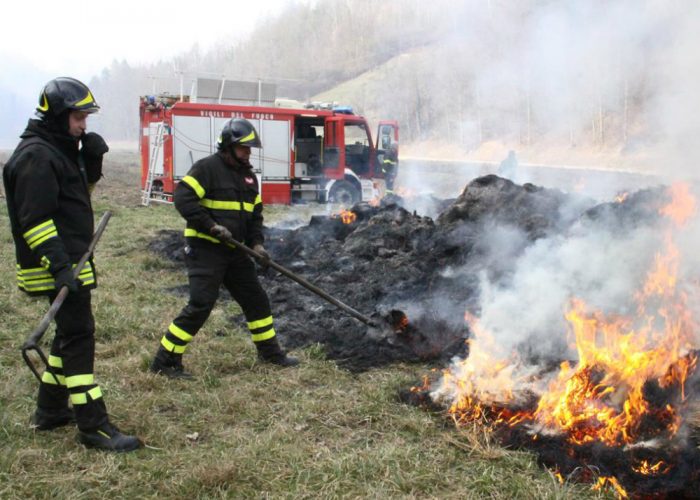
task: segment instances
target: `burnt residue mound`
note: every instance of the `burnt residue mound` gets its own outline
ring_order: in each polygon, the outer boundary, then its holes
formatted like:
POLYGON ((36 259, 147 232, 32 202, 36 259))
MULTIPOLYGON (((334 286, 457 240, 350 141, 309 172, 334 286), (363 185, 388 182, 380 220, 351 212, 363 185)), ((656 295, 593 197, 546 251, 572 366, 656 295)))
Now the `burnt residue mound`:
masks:
POLYGON ((657 187, 641 190, 631 194, 627 193, 620 195, 616 201, 599 204, 585 211, 581 217, 583 224, 596 225, 603 225, 617 230, 630 231, 640 226, 645 226, 657 221, 661 216, 660 212, 663 206, 673 201, 664 187, 657 187))
POLYGON ((488 175, 476 179, 469 183, 454 203, 440 214, 436 221, 441 225, 460 224, 467 222, 483 224, 489 222, 516 226, 525 232, 531 240, 546 236, 569 226, 573 219, 577 217, 581 208, 592 206, 591 200, 566 194, 557 190, 548 189, 528 183, 521 186, 495 175, 488 175))
MULTIPOLYGON (((293 229, 266 228, 266 248, 275 261, 377 322, 377 326, 365 325, 276 271, 261 272, 261 280, 270 297, 278 335, 286 348, 299 348, 318 343, 324 346, 328 356, 349 369, 360 370, 395 362, 435 361, 443 362, 465 350, 464 340, 470 335, 464 320, 465 311, 474 309, 478 295, 478 273, 498 267, 500 272, 507 272, 509 262, 537 239, 563 233, 584 214, 593 221, 592 200, 528 184, 521 186, 493 175, 471 181, 459 196, 435 220, 404 209, 401 197, 389 197, 376 207, 361 203, 351 207, 352 218, 344 220, 339 216, 313 216, 308 225, 293 229), (496 263, 482 242, 499 226, 522 235, 507 257, 496 263), (408 323, 399 329, 390 319, 392 309, 404 311, 408 323)), ((184 243, 180 230, 160 235, 151 250, 179 262, 184 243)))

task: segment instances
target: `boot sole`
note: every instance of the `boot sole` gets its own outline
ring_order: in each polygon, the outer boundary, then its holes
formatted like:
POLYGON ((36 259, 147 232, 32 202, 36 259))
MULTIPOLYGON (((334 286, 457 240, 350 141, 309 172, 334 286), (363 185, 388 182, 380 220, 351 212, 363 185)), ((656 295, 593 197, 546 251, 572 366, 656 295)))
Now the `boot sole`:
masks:
POLYGON ((177 372, 171 372, 163 370, 157 369, 159 370, 149 369, 150 372, 154 374, 163 376, 172 379, 194 380, 195 376, 191 374, 187 373, 177 372))
POLYGON ((116 448, 108 447, 97 444, 91 442, 87 442, 83 441, 80 437, 77 438, 78 442, 83 445, 87 448, 107 452, 124 453, 128 452, 135 451, 143 446, 143 443, 139 440, 133 445, 128 447, 120 448, 116 448))

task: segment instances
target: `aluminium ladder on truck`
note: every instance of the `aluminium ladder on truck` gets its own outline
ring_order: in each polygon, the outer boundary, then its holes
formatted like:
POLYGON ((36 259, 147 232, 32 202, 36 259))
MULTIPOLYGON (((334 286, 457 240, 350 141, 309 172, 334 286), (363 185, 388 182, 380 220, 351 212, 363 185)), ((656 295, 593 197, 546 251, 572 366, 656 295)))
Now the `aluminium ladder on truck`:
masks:
POLYGON ((158 122, 156 128, 155 134, 151 135, 149 161, 147 175, 145 185, 142 191, 142 205, 149 206, 151 201, 170 203, 170 200, 162 197, 153 197, 153 191, 154 181, 156 174, 156 170, 159 159, 162 159, 162 149, 166 127, 164 122, 158 122))

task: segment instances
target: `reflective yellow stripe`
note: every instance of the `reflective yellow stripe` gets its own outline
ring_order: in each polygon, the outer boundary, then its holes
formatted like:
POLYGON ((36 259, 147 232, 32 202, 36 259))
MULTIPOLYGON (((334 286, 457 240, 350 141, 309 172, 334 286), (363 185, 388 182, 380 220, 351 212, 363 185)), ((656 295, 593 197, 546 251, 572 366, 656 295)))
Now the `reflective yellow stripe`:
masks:
MULTIPOLYGON (((55 289, 55 281, 50 272, 43 268, 30 268, 24 269, 17 265, 17 279, 18 287, 28 292, 37 292, 55 289)), ((95 283, 95 277, 93 268, 88 261, 79 275, 79 277, 83 285, 87 286, 95 283)), ((74 263, 73 268, 76 268, 74 263)))
POLYGON ((33 249, 50 238, 59 236, 58 235, 53 219, 50 219, 35 226, 24 233, 23 236, 30 248, 33 249))
POLYGON ((200 199, 200 205, 201 205, 207 208, 221 210, 236 210, 240 211, 242 209, 248 212, 253 212, 254 208, 254 204, 249 203, 245 202, 216 200, 206 198, 200 199))
POLYGON ((25 279, 36 279, 49 277, 50 279, 52 276, 49 271, 42 268, 31 268, 23 269, 18 266, 18 275, 22 276, 25 279))
POLYGON ((256 132, 252 131, 245 137, 240 139, 240 141, 241 143, 251 141, 255 139, 255 133, 256 132))
POLYGON ((203 198, 205 194, 205 190, 201 185, 194 177, 190 176, 186 176, 181 180, 192 188, 195 192, 199 198, 203 198))
POLYGON ((172 322, 169 327, 169 332, 178 338, 186 342, 190 342, 193 338, 193 336, 177 326, 172 322))
POLYGON ((271 328, 271 329, 263 333, 257 334, 252 334, 251 337, 253 342, 259 342, 273 338, 276 334, 275 335, 275 330, 271 328))
POLYGON ((52 290, 56 285, 52 276, 48 271, 41 268, 33 268, 23 269, 17 264, 17 274, 16 274, 18 286, 19 288, 29 292, 36 291, 52 290))
POLYGON ((89 272, 91 273, 80 274, 79 276, 80 282, 81 280, 84 284, 87 280, 93 280, 94 278, 94 277, 93 273, 89 272))
MULTIPOLYGON (((89 285, 95 283, 95 277, 93 269, 89 261, 85 263, 85 264, 79 275, 79 278, 83 285, 89 285)), ((77 267, 74 264, 73 268, 77 267)))
POLYGON ((257 205, 262 203, 262 200, 260 195, 258 194, 256 197, 254 204, 257 205))
POLYGON ((66 384, 64 375, 56 374, 56 379, 51 372, 47 370, 42 375, 41 381, 44 383, 54 385, 61 385, 65 386, 66 384))
POLYGON ((53 355, 49 355, 48 362, 49 366, 50 366, 58 368, 62 368, 63 367, 62 358, 53 355))
POLYGON ((31 243, 29 243, 29 246, 32 250, 47 240, 58 236, 58 234, 56 230, 54 230, 44 235, 40 238, 35 240, 31 243))
POLYGON ((51 229, 55 229, 55 225, 53 219, 49 219, 31 228, 24 233, 23 232, 23 236, 25 240, 29 240, 35 237, 39 234, 51 229))
POLYGON ((199 201, 201 205, 207 208, 223 210, 241 210, 241 203, 236 201, 227 201, 213 200, 205 198, 199 201))
POLYGON ((88 91, 87 95, 81 100, 75 103, 76 104, 73 105, 78 107, 95 101, 90 91, 88 91))
POLYGON ((186 348, 186 346, 180 346, 173 343, 168 340, 167 338, 163 337, 161 340, 161 344, 164 348, 170 352, 178 354, 181 354, 185 352, 186 348))
POLYGON ((35 292, 51 290, 55 290, 55 283, 52 281, 48 283, 41 282, 37 283, 26 283, 19 281, 18 284, 19 288, 24 290, 28 292, 35 292))
POLYGON ((50 261, 46 256, 42 256, 40 260, 40 262, 44 269, 48 270, 50 266, 50 261))
POLYGON ((204 233, 201 233, 191 228, 186 228, 184 234, 185 237, 194 237, 201 238, 215 243, 219 243, 221 242, 217 239, 211 236, 204 233))
POLYGON ((87 404, 87 395, 89 395, 93 401, 102 398, 102 393, 100 387, 96 386, 88 391, 83 393, 70 394, 70 398, 73 405, 87 404))
POLYGON ((94 385, 94 374, 85 374, 83 375, 77 375, 66 377, 66 384, 69 389, 71 388, 88 385, 94 385))
POLYGON ((39 107, 38 106, 39 111, 45 112, 49 110, 49 105, 46 94, 42 92, 42 101, 39 107))
POLYGON ((272 316, 268 316, 268 317, 258 320, 250 322, 247 323, 248 328, 252 330, 260 328, 271 325, 273 322, 273 318, 272 316))

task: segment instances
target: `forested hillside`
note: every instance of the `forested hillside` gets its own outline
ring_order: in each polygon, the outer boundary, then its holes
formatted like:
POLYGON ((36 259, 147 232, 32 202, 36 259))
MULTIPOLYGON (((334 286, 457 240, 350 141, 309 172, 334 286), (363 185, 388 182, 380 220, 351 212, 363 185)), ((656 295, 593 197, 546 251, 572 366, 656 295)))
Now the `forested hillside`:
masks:
POLYGON ((138 95, 152 91, 155 76, 172 77, 179 71, 277 83, 279 96, 301 99, 320 98, 348 103, 371 119, 390 118, 400 120, 403 141, 438 140, 471 150, 490 140, 526 146, 543 142, 577 146, 617 146, 623 151, 656 142, 672 142, 677 146, 692 145, 698 119, 686 111, 696 105, 696 93, 689 92, 698 81, 698 64, 692 65, 696 50, 690 50, 698 36, 692 26, 700 11, 695 2, 632 1, 474 0, 395 1, 377 0, 322 0, 290 4, 284 12, 272 17, 245 39, 231 45, 224 40, 215 50, 203 51, 196 48, 150 66, 135 67, 116 61, 91 83, 106 108, 101 126, 111 137, 133 139, 138 133, 136 105, 138 95))

